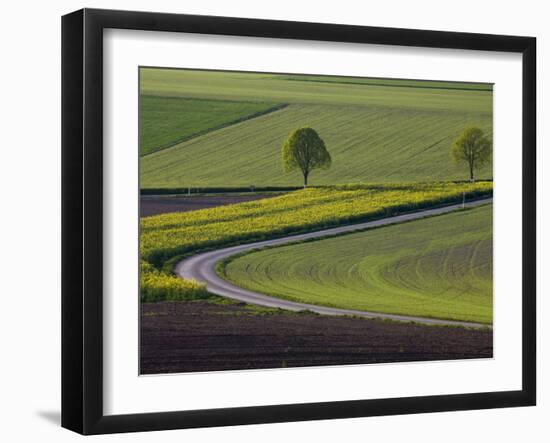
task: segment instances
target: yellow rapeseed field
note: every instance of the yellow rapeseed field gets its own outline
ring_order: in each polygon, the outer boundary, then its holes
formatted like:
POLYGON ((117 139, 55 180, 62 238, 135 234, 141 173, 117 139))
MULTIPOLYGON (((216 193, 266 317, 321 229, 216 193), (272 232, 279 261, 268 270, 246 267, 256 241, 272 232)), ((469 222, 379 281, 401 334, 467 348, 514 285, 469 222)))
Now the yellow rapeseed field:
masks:
POLYGON ((182 213, 174 213, 142 218, 141 223, 140 250, 141 258, 141 301, 192 299, 209 297, 206 288, 198 282, 182 280, 172 274, 173 264, 184 256, 208 249, 284 236, 293 233, 317 230, 335 226, 373 219, 441 204, 461 201, 464 191, 469 199, 492 193, 492 182, 461 183, 450 182, 424 183, 370 185, 351 185, 311 188, 291 192, 272 198, 182 213))

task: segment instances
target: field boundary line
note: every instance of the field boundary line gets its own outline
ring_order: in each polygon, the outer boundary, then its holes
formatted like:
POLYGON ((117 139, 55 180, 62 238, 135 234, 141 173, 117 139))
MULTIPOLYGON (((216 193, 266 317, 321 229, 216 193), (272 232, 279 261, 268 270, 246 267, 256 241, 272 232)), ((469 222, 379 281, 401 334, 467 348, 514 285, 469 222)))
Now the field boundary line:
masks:
MULTIPOLYGON (((438 90, 451 90, 481 92, 493 92, 493 88, 491 84, 491 89, 461 87, 443 86, 432 86, 414 85, 400 84, 378 83, 374 83, 355 81, 336 81, 312 79, 286 78, 283 77, 278 80, 292 81, 309 82, 329 84, 340 84, 366 86, 392 87, 407 88, 429 89, 438 90)), ((431 82, 429 79, 425 82, 431 82)), ((415 81, 421 81, 420 79, 415 81)))

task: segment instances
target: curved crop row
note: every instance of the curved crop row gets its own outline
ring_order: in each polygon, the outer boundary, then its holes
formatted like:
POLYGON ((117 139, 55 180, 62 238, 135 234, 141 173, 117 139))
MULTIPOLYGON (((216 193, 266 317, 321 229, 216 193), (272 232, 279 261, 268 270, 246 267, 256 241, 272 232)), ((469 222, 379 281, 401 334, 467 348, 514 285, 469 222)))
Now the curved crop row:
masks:
POLYGON ((267 248, 242 254, 225 261, 219 270, 220 275, 239 286, 254 291, 298 302, 349 309, 487 323, 492 322, 492 204, 391 226, 312 241, 267 248))

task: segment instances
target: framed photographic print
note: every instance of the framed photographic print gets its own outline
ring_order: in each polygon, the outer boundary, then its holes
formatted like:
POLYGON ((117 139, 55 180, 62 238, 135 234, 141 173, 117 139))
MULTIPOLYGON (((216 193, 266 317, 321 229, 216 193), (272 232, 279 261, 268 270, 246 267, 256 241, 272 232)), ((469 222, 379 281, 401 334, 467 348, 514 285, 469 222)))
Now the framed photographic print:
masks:
POLYGON ((84 434, 93 434, 535 405, 536 394, 535 175, 535 38, 249 19, 84 9, 62 17, 63 292, 62 297, 62 426, 84 434))

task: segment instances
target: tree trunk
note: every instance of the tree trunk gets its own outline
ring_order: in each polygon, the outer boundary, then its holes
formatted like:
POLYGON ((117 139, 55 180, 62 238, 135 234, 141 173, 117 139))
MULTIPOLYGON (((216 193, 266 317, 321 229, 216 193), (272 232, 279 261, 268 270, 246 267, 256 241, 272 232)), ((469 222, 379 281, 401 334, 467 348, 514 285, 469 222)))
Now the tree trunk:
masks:
POLYGON ((474 166, 473 162, 471 162, 469 163, 470 173, 470 182, 474 182, 475 181, 474 176, 474 166))
POLYGON ((304 179, 304 188, 306 188, 308 183, 308 178, 309 172, 305 172, 303 173, 304 179))

